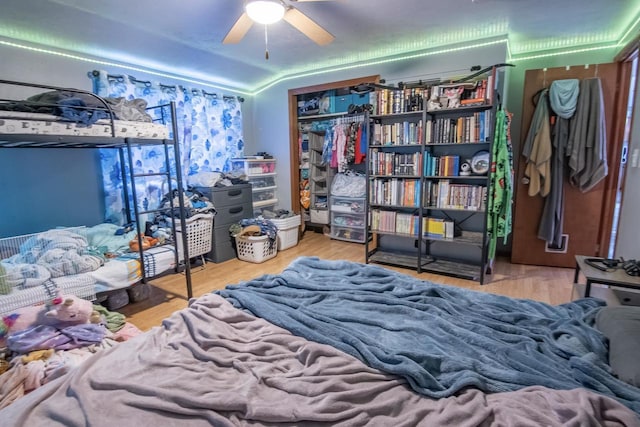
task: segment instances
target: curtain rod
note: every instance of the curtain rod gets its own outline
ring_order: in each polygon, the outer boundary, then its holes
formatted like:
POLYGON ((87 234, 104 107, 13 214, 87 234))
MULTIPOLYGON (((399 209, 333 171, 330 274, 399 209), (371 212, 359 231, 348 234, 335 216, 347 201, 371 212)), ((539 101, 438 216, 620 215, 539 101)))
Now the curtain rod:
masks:
MULTIPOLYGON (((124 82, 125 77, 129 79, 132 83, 139 83, 143 84, 147 87, 150 87, 153 83, 147 80, 140 80, 130 75, 116 75, 107 73, 107 79, 117 79, 124 82)), ((181 90, 185 90, 189 89, 181 85, 168 85, 160 83, 157 83, 161 88, 168 89, 176 92, 179 87, 181 90)), ((203 95, 217 97, 219 94, 206 92, 204 89, 190 88, 192 93, 195 91, 200 91, 203 95)), ((223 99, 227 100, 236 99, 241 103, 245 101, 244 97, 238 96, 228 96, 223 94, 223 99)), ((91 71, 91 75, 95 77, 100 77, 100 71, 96 70, 91 71)))

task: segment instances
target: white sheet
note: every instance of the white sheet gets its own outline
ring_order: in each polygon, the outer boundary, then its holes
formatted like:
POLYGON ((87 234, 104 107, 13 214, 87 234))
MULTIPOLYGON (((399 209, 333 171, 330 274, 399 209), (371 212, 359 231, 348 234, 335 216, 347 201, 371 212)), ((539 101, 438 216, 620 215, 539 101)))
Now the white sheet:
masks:
MULTIPOLYGON (((96 293, 128 287, 142 279, 139 263, 139 257, 137 253, 128 253, 117 258, 110 260, 102 267, 94 271, 89 273, 96 282, 96 289, 96 293)), ((175 250, 173 246, 167 245, 165 246, 154 247, 144 251, 145 263, 145 271, 146 277, 151 278, 169 270, 175 268, 175 250)))

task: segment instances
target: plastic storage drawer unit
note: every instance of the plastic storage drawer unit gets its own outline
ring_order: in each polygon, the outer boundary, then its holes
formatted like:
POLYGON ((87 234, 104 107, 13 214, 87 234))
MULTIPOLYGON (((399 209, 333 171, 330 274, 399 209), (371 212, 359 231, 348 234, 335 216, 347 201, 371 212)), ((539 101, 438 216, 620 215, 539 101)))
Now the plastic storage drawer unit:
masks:
POLYGON ((236 258, 235 240, 229 233, 229 228, 231 224, 239 222, 242 219, 253 217, 252 196, 252 187, 248 184, 239 184, 234 186, 222 187, 200 187, 196 188, 212 202, 217 212, 214 218, 212 249, 206 256, 207 260, 218 263, 236 258))

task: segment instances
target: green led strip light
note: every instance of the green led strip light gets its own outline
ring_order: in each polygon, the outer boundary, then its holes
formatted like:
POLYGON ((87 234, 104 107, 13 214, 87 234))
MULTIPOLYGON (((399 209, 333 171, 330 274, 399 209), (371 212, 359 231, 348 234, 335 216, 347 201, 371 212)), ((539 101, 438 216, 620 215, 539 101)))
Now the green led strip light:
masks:
MULTIPOLYGON (((631 38, 637 36, 640 25, 640 8, 629 22, 617 36, 610 36, 610 40, 598 40, 599 36, 582 36, 564 40, 549 39, 530 43, 516 43, 510 40, 504 35, 498 35, 499 39, 451 47, 451 40, 461 35, 453 35, 448 39, 450 47, 439 47, 426 50, 400 51, 393 52, 393 46, 384 47, 382 56, 375 57, 367 53, 365 59, 355 56, 344 63, 324 64, 311 64, 306 68, 283 74, 273 76, 251 88, 241 89, 205 79, 191 78, 166 69, 150 68, 99 59, 47 48, 42 48, 0 39, 0 45, 108 66, 116 67, 221 90, 251 96, 255 96, 282 82, 326 73, 370 66, 477 48, 504 43, 507 50, 507 61, 522 61, 571 54, 619 48, 627 44, 631 38)), ((504 25, 498 23, 483 32, 485 41, 489 33, 505 31, 504 25)), ((404 49, 419 49, 423 44, 404 44, 404 49)), ((458 43, 470 43, 459 39, 458 43)), ((443 39, 438 41, 446 43, 448 40, 443 39)), ((477 41, 483 37, 476 37, 477 41)))
POLYGON ((100 59, 91 58, 75 54, 67 53, 50 49, 40 48, 17 43, 4 40, 0 40, 0 45, 41 53, 43 53, 66 58, 80 61, 109 66, 117 67, 133 71, 136 71, 152 75, 190 83, 236 93, 247 95, 252 95, 252 93, 216 84, 217 83, 193 79, 186 77, 155 70, 119 63, 112 62, 100 59))

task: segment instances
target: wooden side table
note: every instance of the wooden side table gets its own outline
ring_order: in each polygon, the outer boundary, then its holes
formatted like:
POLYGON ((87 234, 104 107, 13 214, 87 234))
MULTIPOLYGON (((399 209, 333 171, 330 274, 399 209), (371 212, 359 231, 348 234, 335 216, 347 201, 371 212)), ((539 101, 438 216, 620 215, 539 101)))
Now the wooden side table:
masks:
POLYGON ((593 257, 578 255, 575 256, 576 264, 574 279, 574 283, 578 283, 579 274, 581 271, 586 280, 585 297, 589 297, 592 283, 606 285, 613 287, 627 288, 632 289, 640 289, 640 276, 634 276, 628 275, 622 268, 611 269, 608 271, 602 271, 587 264, 585 260, 593 257))

